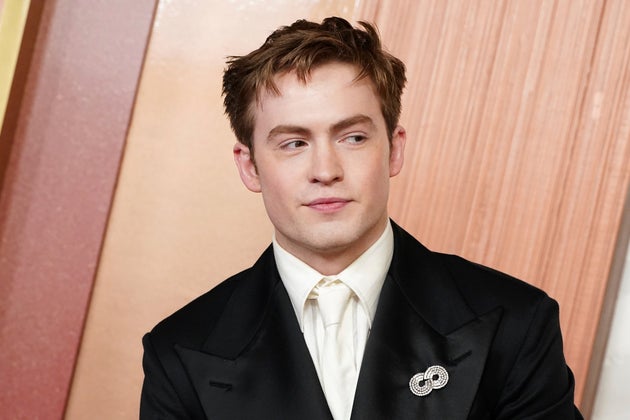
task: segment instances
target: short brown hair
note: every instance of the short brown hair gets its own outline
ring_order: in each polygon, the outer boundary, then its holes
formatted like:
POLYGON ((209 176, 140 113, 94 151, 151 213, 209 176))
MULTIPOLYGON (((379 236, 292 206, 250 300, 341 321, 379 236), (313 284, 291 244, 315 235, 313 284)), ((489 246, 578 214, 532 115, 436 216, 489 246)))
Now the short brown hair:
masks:
POLYGON ((223 90, 225 110, 237 139, 253 151, 254 110, 252 106, 263 88, 279 94, 273 79, 279 73, 294 71, 301 81, 306 82, 311 70, 320 65, 332 62, 341 62, 355 65, 360 70, 357 79, 369 77, 373 83, 380 99, 382 111, 390 138, 398 122, 401 111, 401 95, 406 82, 405 67, 402 61, 387 52, 383 48, 376 28, 369 23, 359 22, 363 29, 355 28, 346 20, 338 17, 328 17, 320 24, 304 20, 299 20, 290 25, 279 28, 270 35, 260 48, 246 55, 228 57, 227 66, 223 78, 223 90))

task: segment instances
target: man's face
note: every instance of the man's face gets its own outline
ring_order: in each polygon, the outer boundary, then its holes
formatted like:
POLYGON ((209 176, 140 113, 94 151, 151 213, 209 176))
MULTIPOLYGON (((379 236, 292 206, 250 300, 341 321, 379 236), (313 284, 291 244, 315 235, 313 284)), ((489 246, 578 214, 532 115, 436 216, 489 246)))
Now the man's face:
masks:
POLYGON ((398 174, 402 167, 405 133, 403 127, 397 127, 392 135, 391 150, 380 103, 372 84, 368 78, 355 81, 357 70, 351 64, 331 63, 314 69, 307 83, 300 82, 293 72, 277 75, 275 81, 280 91, 279 95, 264 91, 256 105, 253 142, 255 153, 255 166, 247 146, 237 143, 234 148, 235 159, 242 179, 247 188, 255 192, 261 192, 268 216, 275 228, 276 239, 283 248, 324 274, 335 274, 343 269, 378 239, 388 222, 387 208, 389 178, 398 174))

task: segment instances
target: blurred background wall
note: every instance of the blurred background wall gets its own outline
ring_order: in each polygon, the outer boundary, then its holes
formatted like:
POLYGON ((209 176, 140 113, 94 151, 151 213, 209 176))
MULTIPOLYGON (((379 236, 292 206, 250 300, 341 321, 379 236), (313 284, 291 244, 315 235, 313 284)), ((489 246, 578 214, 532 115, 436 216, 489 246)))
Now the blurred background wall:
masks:
MULTIPOLYGON (((269 0, 265 1, 191 0, 91 1, 33 1, 28 11, 0 139, 0 411, 12 418, 136 418, 142 378, 140 337, 162 318, 253 261, 271 240, 271 228, 259 198, 241 186, 230 154, 234 139, 221 109, 220 82, 226 56, 246 53, 257 47, 274 28, 301 18, 317 20, 332 14, 377 23, 387 47, 407 64, 409 81, 402 120, 409 137, 404 172, 393 181, 390 208, 392 217, 432 249, 457 254, 510 273, 542 288, 559 301, 567 359, 577 377, 577 401, 587 414, 593 407, 628 243, 627 197, 630 174, 630 3, 620 0, 448 0, 269 0)), ((2 0, 2 18, 11 0, 2 0)), ((610 350, 606 365, 616 365, 610 350)))
MULTIPOLYGON (((62 417, 68 396, 106 227, 151 26, 155 4, 153 0, 129 1, 35 0, 30 3, 23 27, 23 33, 0 135, 0 363, 0 417, 11 419, 57 419, 62 417)), ((4 45, 5 11, 20 6, 21 0, 4 0, 1 20, 4 45)), ((102 410, 93 417, 113 418, 102 410)))

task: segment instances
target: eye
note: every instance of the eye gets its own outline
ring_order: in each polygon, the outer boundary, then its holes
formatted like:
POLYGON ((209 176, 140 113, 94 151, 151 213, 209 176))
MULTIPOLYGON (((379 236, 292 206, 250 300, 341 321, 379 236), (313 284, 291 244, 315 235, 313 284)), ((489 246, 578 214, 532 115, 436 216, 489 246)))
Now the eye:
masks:
POLYGON ((353 144, 359 144, 363 143, 366 139, 367 137, 363 135, 358 134, 354 134, 346 137, 342 140, 346 143, 353 144))
POLYGON ((282 143, 280 146, 281 149, 292 150, 298 149, 303 147, 307 145, 306 141, 301 140, 297 139, 299 140, 292 140, 282 143))

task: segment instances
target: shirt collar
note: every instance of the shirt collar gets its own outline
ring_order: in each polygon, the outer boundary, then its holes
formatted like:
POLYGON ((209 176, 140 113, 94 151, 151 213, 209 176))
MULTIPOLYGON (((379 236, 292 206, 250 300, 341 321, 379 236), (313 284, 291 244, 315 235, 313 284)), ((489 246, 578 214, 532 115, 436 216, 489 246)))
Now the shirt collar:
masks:
POLYGON ((300 327, 303 332, 304 308, 308 297, 314 286, 324 278, 340 278, 358 297, 361 305, 369 316, 370 326, 375 314, 381 289, 386 277, 392 259, 394 243, 391 222, 388 222, 384 231, 376 242, 340 273, 334 276, 325 276, 285 250, 278 244, 274 235, 273 242, 274 256, 279 273, 289 296, 299 322, 300 327))

